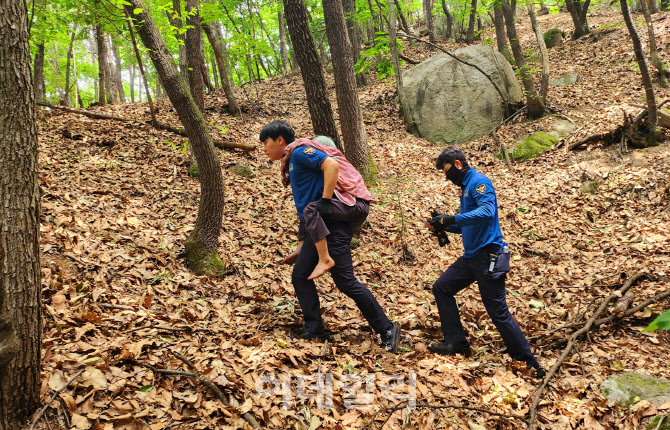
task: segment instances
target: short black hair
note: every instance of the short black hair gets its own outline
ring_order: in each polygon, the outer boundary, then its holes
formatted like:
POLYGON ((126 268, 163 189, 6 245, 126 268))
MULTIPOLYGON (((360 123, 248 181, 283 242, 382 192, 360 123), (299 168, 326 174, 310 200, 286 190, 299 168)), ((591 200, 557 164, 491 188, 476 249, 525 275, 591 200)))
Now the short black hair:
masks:
POLYGON ((275 120, 268 124, 263 127, 261 131, 259 136, 260 142, 264 142, 269 138, 275 140, 280 136, 282 136, 287 144, 292 143, 295 139, 295 133, 294 131, 288 122, 281 120, 275 120))
POLYGON ((436 168, 442 171, 446 164, 454 165, 454 160, 459 160, 464 166, 468 165, 465 154, 460 147, 456 146, 449 146, 440 152, 436 160, 436 168))

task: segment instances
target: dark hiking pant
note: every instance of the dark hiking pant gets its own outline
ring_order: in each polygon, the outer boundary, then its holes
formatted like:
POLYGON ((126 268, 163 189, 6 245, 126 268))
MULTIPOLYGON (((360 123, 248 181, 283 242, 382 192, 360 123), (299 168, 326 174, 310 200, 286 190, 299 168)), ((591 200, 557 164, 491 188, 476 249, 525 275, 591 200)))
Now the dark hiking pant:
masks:
POLYGON ((452 343, 467 341, 459 315, 458 307, 454 297, 457 293, 476 281, 478 284, 483 304, 505 343, 508 353, 513 359, 525 362, 530 367, 536 367, 540 365, 531 351, 528 343, 519 326, 510 313, 506 302, 505 281, 505 275, 495 280, 486 273, 489 263, 489 255, 496 250, 485 247, 477 252, 470 258, 460 257, 449 267, 433 285, 433 293, 435 297, 440 317, 445 342, 452 343))
MULTIPOLYGON (((331 220, 325 220, 329 233, 326 237, 330 256, 335 261, 335 265, 330 271, 337 288, 354 301, 369 324, 377 334, 384 333, 392 328, 392 324, 371 292, 361 283, 357 280, 354 274, 350 246, 352 232, 350 223, 331 220)), ((292 275, 292 282, 304 316, 305 330, 315 333, 323 333, 325 329, 321 316, 319 297, 314 281, 307 279, 318 263, 318 254, 311 236, 307 236, 294 267, 292 275)))
MULTIPOLYGON (((333 212, 327 216, 328 220, 340 221, 350 223, 353 230, 358 225, 362 224, 369 214, 370 202, 357 198, 355 204, 351 206, 347 205, 334 196, 331 201, 333 212)), ((312 238, 313 242, 317 242, 328 235, 330 232, 321 214, 316 211, 317 200, 308 204, 303 211, 303 217, 301 220, 301 230, 304 225, 304 231, 303 236, 308 235, 312 238)))

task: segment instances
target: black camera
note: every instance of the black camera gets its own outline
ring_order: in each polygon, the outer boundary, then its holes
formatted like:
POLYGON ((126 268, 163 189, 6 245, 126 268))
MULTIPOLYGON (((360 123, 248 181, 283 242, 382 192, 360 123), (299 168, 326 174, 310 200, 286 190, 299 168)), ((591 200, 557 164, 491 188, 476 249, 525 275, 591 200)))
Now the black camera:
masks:
MULTIPOLYGON (((446 230, 441 229, 434 227, 434 235, 438 238, 438 242, 440 247, 444 247, 446 245, 450 243, 446 230)), ((431 214, 432 219, 433 219, 441 214, 437 211, 432 209, 431 214)), ((430 222, 430 220, 426 221, 430 222)))

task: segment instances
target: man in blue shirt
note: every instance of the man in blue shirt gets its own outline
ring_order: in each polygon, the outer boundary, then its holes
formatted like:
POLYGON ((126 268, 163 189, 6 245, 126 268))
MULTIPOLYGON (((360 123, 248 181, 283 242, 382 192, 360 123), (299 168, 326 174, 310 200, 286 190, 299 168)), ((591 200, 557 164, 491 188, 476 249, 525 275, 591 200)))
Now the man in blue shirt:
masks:
POLYGON ((506 274, 509 270, 509 255, 507 249, 502 250, 503 240, 500 228, 496 195, 490 180, 470 167, 462 150, 454 145, 441 151, 436 161, 436 167, 444 173, 449 181, 461 188, 460 213, 455 215, 437 214, 428 222, 436 234, 445 231, 462 235, 464 253, 441 276, 433 285, 433 293, 436 299, 444 338, 443 342, 430 345, 429 349, 435 353, 445 355, 461 354, 469 357, 471 351, 461 323, 457 304, 454 296, 477 280, 484 306, 499 332, 512 358, 526 363, 528 367, 536 370, 536 376, 540 378, 546 374, 531 351, 528 343, 520 328, 511 315, 506 302, 505 283, 506 274))
MULTIPOLYGON (((302 335, 304 339, 325 339, 327 335, 320 313, 319 297, 312 275, 319 262, 318 246, 327 245, 327 251, 335 264, 329 270, 336 285, 345 295, 352 298, 373 330, 381 336, 381 347, 390 352, 397 352, 400 335, 400 328, 390 321, 373 295, 354 275, 350 244, 352 237, 352 222, 336 216, 340 204, 331 201, 338 176, 338 163, 332 158, 310 146, 301 146, 293 149, 288 160, 288 170, 295 205, 301 220, 305 216, 304 212, 310 210, 319 211, 325 227, 317 227, 316 240, 308 233, 293 268, 292 282, 304 316, 305 326, 302 335), (328 204, 328 209, 322 211, 318 204, 325 200, 328 204)), ((283 160, 286 147, 295 141, 294 131, 286 121, 273 121, 262 128, 259 138, 264 145, 265 153, 271 161, 283 160)), ((351 213, 366 212, 370 203, 356 200, 351 213)), ((305 227, 310 233, 310 225, 305 227)))

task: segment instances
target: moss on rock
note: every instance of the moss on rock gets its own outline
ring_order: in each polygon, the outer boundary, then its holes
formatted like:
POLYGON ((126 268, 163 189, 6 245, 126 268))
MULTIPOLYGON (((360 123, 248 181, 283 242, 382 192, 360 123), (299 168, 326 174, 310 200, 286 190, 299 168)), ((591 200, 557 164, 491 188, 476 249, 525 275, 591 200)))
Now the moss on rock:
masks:
POLYGON ((543 37, 546 47, 549 49, 554 47, 561 43, 564 35, 563 31, 557 28, 553 28, 544 33, 543 37))
POLYGON ((250 167, 242 163, 238 163, 238 164, 233 165, 230 169, 233 173, 239 176, 251 179, 255 177, 255 175, 250 167))
POLYGON ((629 406, 641 400, 647 400, 653 403, 657 402, 662 403, 670 399, 670 381, 662 378, 656 378, 649 375, 638 373, 623 373, 609 378, 600 385, 600 389, 603 396, 621 405, 629 406))
POLYGON ((548 133, 542 131, 538 131, 524 140, 513 149, 510 155, 511 158, 517 161, 525 161, 534 158, 541 153, 551 148, 558 140, 553 136, 548 133))

